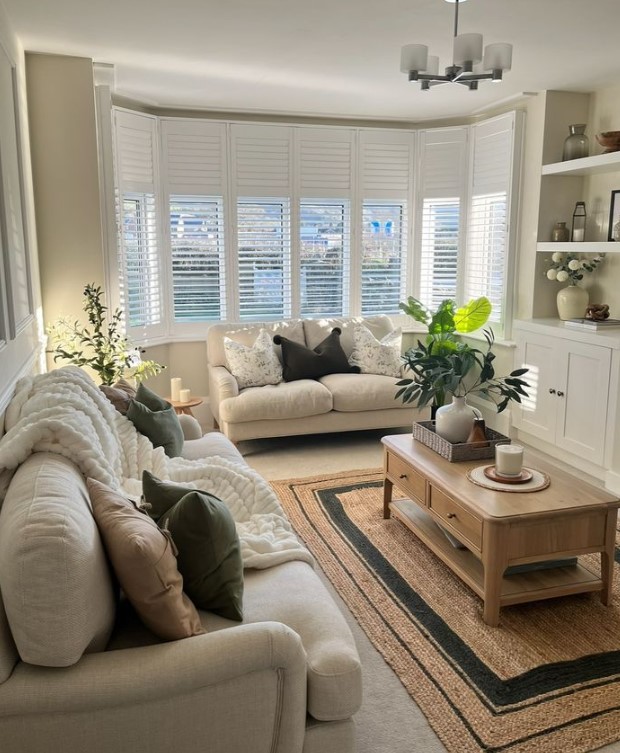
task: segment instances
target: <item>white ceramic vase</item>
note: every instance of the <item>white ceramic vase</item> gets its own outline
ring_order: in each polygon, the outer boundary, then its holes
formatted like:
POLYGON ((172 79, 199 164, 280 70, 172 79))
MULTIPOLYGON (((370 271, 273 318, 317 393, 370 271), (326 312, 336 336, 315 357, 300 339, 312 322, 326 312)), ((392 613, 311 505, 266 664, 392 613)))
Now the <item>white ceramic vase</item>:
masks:
POLYGON ((469 406, 466 402, 465 397, 452 397, 452 403, 437 408, 435 429, 436 433, 443 438, 452 443, 457 443, 466 441, 473 426, 474 419, 480 416, 480 412, 469 406))
POLYGON ((558 291, 557 296, 557 306, 559 318, 565 320, 584 317, 589 300, 589 295, 587 291, 575 284, 571 284, 558 291))

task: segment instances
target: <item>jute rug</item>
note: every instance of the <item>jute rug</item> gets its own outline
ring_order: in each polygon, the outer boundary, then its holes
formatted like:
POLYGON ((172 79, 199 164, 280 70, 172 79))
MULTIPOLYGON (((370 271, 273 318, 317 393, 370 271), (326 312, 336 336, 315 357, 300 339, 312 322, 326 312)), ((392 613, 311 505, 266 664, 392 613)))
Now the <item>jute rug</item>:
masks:
MULTIPOLYGON (((504 608, 499 629, 486 626, 481 619, 482 601, 399 522, 382 518, 382 477, 380 471, 354 471, 338 475, 272 482, 293 525, 378 651, 394 670, 450 753, 489 752, 583 753, 620 739, 620 573, 616 571, 613 607, 604 607, 594 593, 504 608)), ((593 569, 598 566, 598 554, 586 558, 593 569)))

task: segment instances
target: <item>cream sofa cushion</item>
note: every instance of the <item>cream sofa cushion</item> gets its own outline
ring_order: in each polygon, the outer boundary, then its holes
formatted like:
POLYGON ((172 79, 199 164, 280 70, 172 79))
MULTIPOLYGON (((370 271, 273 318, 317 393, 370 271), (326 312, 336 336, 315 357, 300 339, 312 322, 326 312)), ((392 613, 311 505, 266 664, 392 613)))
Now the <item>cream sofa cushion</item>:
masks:
POLYGON ((352 365, 358 366, 362 374, 374 374, 395 377, 400 377, 402 369, 401 351, 402 343, 402 331, 400 327, 385 335, 381 340, 377 339, 365 325, 359 324, 353 330, 354 347, 349 360, 352 365))
POLYGON ((291 382, 248 388, 241 391, 237 397, 225 399, 220 405, 220 418, 227 423, 235 423, 268 419, 294 419, 326 413, 333 409, 332 396, 329 390, 317 381, 310 379, 302 379, 291 382))
POLYGON ((334 411, 355 412, 399 408, 411 410, 411 406, 394 397, 399 388, 395 385, 400 379, 381 375, 369 374, 332 374, 321 378, 320 382, 332 393, 334 411))
POLYGON ((223 340, 226 357, 231 372, 237 381, 240 389, 271 384, 278 384, 283 380, 282 365, 275 352, 272 337, 265 329, 261 329, 252 345, 248 346, 226 336, 223 340))
POLYGON ((20 466, 13 478, 0 513, 0 588, 13 638, 22 660, 31 664, 53 667, 65 667, 76 663, 84 652, 103 651, 111 633, 115 617, 115 597, 108 565, 82 476, 74 465, 60 455, 35 452, 20 466))
MULTIPOLYGON (((230 370, 224 347, 224 337, 227 337, 241 344, 251 347, 254 343, 259 334, 261 329, 265 329, 271 336, 279 334, 301 344, 305 344, 304 328, 302 320, 287 320, 289 321, 238 323, 224 323, 211 325, 207 333, 207 358, 210 366, 224 366, 230 370)), ((281 347, 274 345, 275 351, 281 361, 281 347)))
POLYGON ((350 318, 326 318, 313 320, 309 319, 303 320, 307 348, 313 349, 328 336, 335 326, 341 329, 340 343, 347 357, 351 356, 354 345, 353 336, 354 328, 360 324, 364 324, 379 341, 394 329, 390 318, 385 315, 364 318, 360 317, 350 318))

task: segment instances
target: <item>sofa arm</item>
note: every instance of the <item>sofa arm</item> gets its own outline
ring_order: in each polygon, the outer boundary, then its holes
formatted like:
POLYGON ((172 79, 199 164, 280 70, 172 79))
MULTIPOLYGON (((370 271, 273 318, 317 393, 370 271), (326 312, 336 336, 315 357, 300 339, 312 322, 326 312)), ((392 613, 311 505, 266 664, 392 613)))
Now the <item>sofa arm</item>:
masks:
POLYGON ((60 753, 66 751, 101 753, 112 750, 131 750, 140 753, 168 753, 172 750, 222 752, 241 751, 301 753, 306 719, 306 657, 299 636, 284 624, 263 622, 237 627, 173 642, 86 655, 74 666, 66 668, 45 668, 20 663, 0 689, 0 737, 3 751, 60 753))
POLYGON ((232 397, 236 397, 239 393, 238 383, 234 377, 228 369, 222 366, 212 366, 208 365, 209 383, 209 396, 210 406, 215 419, 219 424, 220 418, 219 407, 221 402, 225 399, 232 397))
POLYGON ((200 439, 203 435, 202 428, 196 418, 190 415, 182 414, 178 416, 180 425, 182 429, 185 440, 191 440, 200 439))

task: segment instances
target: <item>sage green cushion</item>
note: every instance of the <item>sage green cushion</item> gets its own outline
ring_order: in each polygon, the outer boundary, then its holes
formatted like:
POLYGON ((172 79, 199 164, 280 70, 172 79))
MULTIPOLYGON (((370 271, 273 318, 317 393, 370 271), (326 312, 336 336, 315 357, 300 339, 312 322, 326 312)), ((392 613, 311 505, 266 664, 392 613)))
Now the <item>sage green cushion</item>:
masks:
POLYGON ((143 492, 150 514, 157 519, 159 525, 170 533, 177 549, 177 566, 183 577, 184 590, 196 606, 233 620, 242 620, 243 580, 243 567, 238 536, 233 518, 225 503, 207 492, 189 489, 171 482, 161 481, 145 470, 143 474, 143 492))
POLYGON ((135 395, 135 399, 147 407, 152 411, 160 411, 169 408, 171 404, 148 388, 141 382, 138 387, 135 395))
POLYGON ((126 415, 132 422, 137 430, 148 438, 155 447, 163 447, 166 454, 170 457, 176 457, 181 455, 184 439, 183 432, 174 408, 170 406, 163 410, 153 410, 137 400, 132 400, 126 415))

